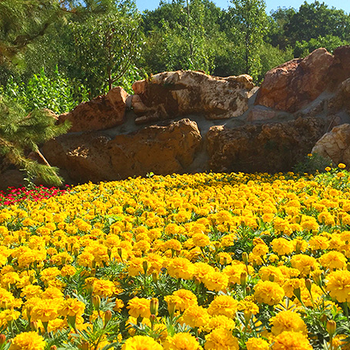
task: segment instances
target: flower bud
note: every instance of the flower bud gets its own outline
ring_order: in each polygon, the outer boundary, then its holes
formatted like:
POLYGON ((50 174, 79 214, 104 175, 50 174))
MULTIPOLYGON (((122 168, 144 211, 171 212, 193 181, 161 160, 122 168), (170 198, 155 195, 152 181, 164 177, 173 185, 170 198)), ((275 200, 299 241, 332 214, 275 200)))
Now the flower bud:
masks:
POLYGON ((309 279, 306 279, 305 281, 305 285, 307 289, 309 292, 310 293, 311 293, 312 283, 313 282, 309 279))
POLYGON ((150 309, 151 315, 156 315, 158 314, 158 310, 159 302, 157 298, 152 298, 150 304, 150 309))
POLYGON ((246 266, 247 264, 248 266, 248 254, 245 252, 243 252, 242 255, 242 259, 246 266))
POLYGON ((112 318, 112 312, 109 310, 107 310, 104 315, 105 325, 109 324, 108 323, 112 318))
POLYGON ((6 336, 4 334, 0 334, 0 346, 4 344, 6 341, 6 336))
POLYGON ((143 268, 144 274, 146 274, 148 269, 148 263, 145 259, 142 264, 143 268))
POLYGON ((243 271, 240 276, 240 283, 243 288, 246 286, 247 280, 247 273, 244 271, 243 271))
POLYGON ((77 347, 81 350, 89 350, 89 343, 86 341, 84 341, 77 347))
POLYGON ((333 320, 328 320, 326 326, 326 328, 331 338, 335 334, 336 330, 336 322, 333 320))
POLYGON ((98 296, 93 296, 92 299, 92 303, 93 305, 96 310, 99 310, 101 301, 100 297, 97 295, 98 296))

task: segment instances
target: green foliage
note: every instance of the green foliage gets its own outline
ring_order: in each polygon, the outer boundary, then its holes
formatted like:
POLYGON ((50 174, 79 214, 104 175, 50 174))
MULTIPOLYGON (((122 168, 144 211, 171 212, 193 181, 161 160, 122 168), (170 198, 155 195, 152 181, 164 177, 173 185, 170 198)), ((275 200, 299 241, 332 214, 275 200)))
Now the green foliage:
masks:
POLYGON ((229 8, 229 14, 231 19, 232 27, 231 26, 232 37, 239 48, 239 52, 243 55, 245 64, 243 73, 251 75, 254 80, 258 80, 258 77, 261 71, 261 67, 260 50, 263 44, 263 37, 264 37, 268 22, 265 10, 266 6, 264 0, 231 0, 232 7, 229 8))
POLYGON ((0 96, 0 153, 11 163, 26 172, 28 181, 32 182, 35 178, 39 178, 48 184, 61 185, 62 183, 57 174, 57 169, 50 166, 40 152, 38 145, 54 137, 67 131, 70 126, 66 124, 55 126, 55 120, 50 114, 48 110, 36 110, 27 115, 23 107, 13 101, 9 101, 4 97, 0 96), (27 157, 29 152, 35 152, 47 164, 39 164, 35 161, 27 157))
POLYGON ((338 37, 330 35, 326 35, 325 37, 320 36, 317 38, 312 38, 308 41, 302 40, 304 41, 296 41, 293 53, 294 53, 294 57, 304 57, 311 53, 311 52, 320 47, 325 48, 331 53, 333 53, 333 50, 340 46, 348 45, 350 42, 342 40, 338 37))
POLYGON ((140 30, 140 16, 135 6, 134 2, 124 1, 117 1, 114 6, 112 11, 99 15, 92 15, 83 21, 73 21, 68 24, 72 34, 74 45, 74 50, 71 60, 71 65, 74 65, 75 69, 72 73, 75 79, 86 86, 93 96, 104 93, 112 88, 112 85, 120 85, 125 77, 132 76, 135 72, 135 62, 139 56, 142 45, 142 34, 140 30))
POLYGON ((298 163, 294 166, 293 171, 298 174, 302 174, 306 173, 309 174, 313 174, 322 173, 326 171, 325 169, 332 166, 332 162, 328 159, 327 159, 316 153, 314 154, 309 154, 306 156, 304 161, 298 163))
POLYGON ((59 72, 57 66, 52 78, 47 77, 43 67, 39 75, 34 74, 29 80, 27 84, 23 82, 18 83, 11 77, 5 87, 0 87, 0 94, 20 104, 24 109, 27 114, 34 110, 47 108, 59 114, 70 111, 82 100, 87 100, 88 98, 86 89, 82 86, 77 89, 82 99, 77 102, 74 97, 74 92, 71 83, 59 72))

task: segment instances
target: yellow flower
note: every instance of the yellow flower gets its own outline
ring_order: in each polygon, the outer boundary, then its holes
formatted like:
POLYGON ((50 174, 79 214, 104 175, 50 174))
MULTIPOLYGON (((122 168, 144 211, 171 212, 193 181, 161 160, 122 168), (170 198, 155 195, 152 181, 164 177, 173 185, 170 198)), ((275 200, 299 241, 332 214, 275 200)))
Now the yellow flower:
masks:
POLYGON ((330 273, 325 280, 328 280, 326 284, 326 289, 330 292, 330 296, 335 299, 339 302, 350 302, 350 271, 346 270, 339 270, 330 273))
POLYGON ((183 311, 193 305, 197 305, 197 298, 195 294, 188 290, 183 289, 179 289, 173 293, 173 296, 177 297, 177 309, 181 311, 183 311))
POLYGON ((284 238, 275 238, 271 243, 271 244, 273 251, 277 253, 279 255, 287 255, 291 254, 294 250, 294 247, 292 242, 291 241, 284 238))
POLYGON ((93 294, 96 295, 103 297, 109 297, 113 295, 115 291, 115 285, 112 281, 106 280, 100 280, 98 279, 94 281, 93 286, 93 294))
POLYGON ((255 289, 254 296, 258 303, 264 303, 270 305, 276 305, 281 302, 285 294, 283 288, 280 287, 277 283, 269 281, 262 281, 260 280, 254 288, 255 289))
POLYGON ((196 305, 192 305, 186 309, 183 315, 183 321, 188 325, 193 328, 200 327, 202 327, 207 324, 209 320, 209 316, 207 310, 200 306, 196 305))
POLYGON ((338 168, 342 169, 346 168, 346 165, 343 163, 339 163, 338 166, 338 168))
POLYGON ((272 350, 293 350, 291 349, 300 350, 312 350, 312 347, 309 342, 306 336, 299 332, 295 332, 285 331, 280 334, 276 337, 274 342, 272 346, 272 350))
MULTIPOLYGON (((36 321, 47 322, 51 320, 53 320, 58 317, 58 305, 56 300, 54 299, 39 299, 35 304, 32 309, 31 312, 31 317, 32 321, 36 321)), ((37 298, 33 298, 29 300, 33 300, 37 298)))
POLYGON ((44 350, 46 344, 43 338, 44 337, 39 336, 36 332, 24 332, 22 333, 17 335, 12 341, 11 345, 9 349, 12 350, 44 350))
POLYGON ((58 312, 61 316, 81 316, 84 312, 85 308, 85 304, 77 299, 69 298, 67 299, 66 299, 59 305, 58 312))
POLYGON ((185 258, 175 258, 170 261, 170 262, 167 268, 168 272, 169 275, 174 278, 180 278, 188 280, 193 278, 194 268, 193 264, 187 259, 185 258))
POLYGON ((291 259, 291 263, 292 267, 298 269, 302 275, 306 275, 310 274, 310 271, 316 269, 317 267, 317 263, 316 259, 310 256, 303 254, 295 254, 291 259))
POLYGON ((231 334, 233 333, 229 330, 221 327, 214 330, 209 334, 205 336, 205 340, 206 340, 204 347, 207 350, 239 350, 239 346, 238 339, 231 334))
POLYGON ((205 286, 208 290, 215 291, 225 291, 228 285, 229 279, 227 275, 219 271, 214 271, 209 273, 204 277, 203 281, 205 286))
POLYGON ((269 350, 269 343, 261 338, 250 338, 246 343, 247 350, 269 350))
POLYGON ((128 304, 127 308, 129 309, 129 315, 136 318, 141 317, 145 318, 143 317, 149 318, 151 314, 150 311, 150 299, 148 299, 135 297, 129 301, 128 304))
POLYGON ((236 314, 236 312, 238 308, 238 301, 236 301, 233 297, 226 295, 218 295, 210 304, 208 310, 209 315, 214 316, 223 315, 229 318, 234 318, 236 314))
POLYGON ((326 172, 327 170, 327 172, 331 171, 331 167, 327 166, 325 169, 326 172))
POLYGON ((307 334, 307 330, 306 325, 302 319, 301 319, 300 315, 295 312, 290 311, 281 311, 275 316, 270 319, 270 323, 272 324, 271 332, 275 335, 277 335, 285 331, 301 332, 305 335, 307 334))
POLYGON ((225 328, 229 330, 233 330, 234 329, 236 325, 234 320, 227 317, 223 315, 219 315, 217 316, 213 316, 209 321, 203 328, 204 328, 205 332, 209 332, 208 333, 217 328, 221 327, 225 328))
POLYGON ((194 336, 188 333, 183 333, 181 332, 176 334, 172 337, 168 336, 164 344, 164 349, 167 350, 197 350, 201 349, 200 345, 199 344, 194 336))
POLYGON ((163 350, 163 347, 159 344, 152 338, 147 336, 135 336, 126 340, 121 350, 163 350))
POLYGON ((330 251, 319 258, 321 265, 329 269, 338 269, 340 270, 345 268, 347 263, 347 259, 346 258, 342 253, 335 251, 330 251))

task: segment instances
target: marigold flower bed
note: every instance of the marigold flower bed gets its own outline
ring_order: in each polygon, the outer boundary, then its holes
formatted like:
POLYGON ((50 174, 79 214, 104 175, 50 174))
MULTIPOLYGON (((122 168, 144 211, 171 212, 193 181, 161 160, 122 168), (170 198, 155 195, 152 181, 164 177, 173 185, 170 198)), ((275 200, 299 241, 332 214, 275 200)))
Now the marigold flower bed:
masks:
POLYGON ((350 349, 349 303, 350 299, 350 275, 348 260, 350 256, 350 206, 349 173, 341 167, 322 175, 298 177, 292 173, 272 175, 262 174, 207 174, 160 176, 77 186, 64 194, 36 201, 26 200, 0 208, 0 349, 20 350, 73 349, 171 350, 292 349, 350 349))

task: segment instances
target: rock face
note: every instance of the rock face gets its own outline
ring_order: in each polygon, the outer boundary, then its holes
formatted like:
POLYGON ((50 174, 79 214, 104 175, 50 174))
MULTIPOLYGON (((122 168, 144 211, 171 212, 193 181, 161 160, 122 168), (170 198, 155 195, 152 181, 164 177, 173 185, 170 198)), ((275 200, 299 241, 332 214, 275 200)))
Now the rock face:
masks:
POLYGON ((325 120, 314 118, 297 118, 299 119, 281 123, 275 123, 248 125, 232 129, 226 128, 223 125, 211 127, 207 134, 207 147, 210 169, 220 172, 224 171, 263 172, 272 173, 282 171, 290 171, 295 164, 305 155, 310 152, 311 148, 319 138, 323 135, 326 124, 325 120))
POLYGON ((148 81, 145 80, 134 82, 133 87, 135 94, 132 98, 132 106, 137 116, 136 123, 147 123, 192 114, 202 114, 208 119, 226 119, 241 116, 248 108, 248 99, 253 88, 252 78, 248 75, 232 76, 225 78, 213 77, 197 71, 176 71, 156 74, 148 81))
POLYGON ((201 145, 201 136, 196 123, 187 119, 183 119, 177 122, 172 122, 165 126, 153 125, 125 135, 118 135, 113 138, 102 132, 85 133, 80 135, 72 134, 62 135, 46 143, 43 148, 43 152, 50 163, 54 164, 60 168, 65 169, 70 179, 79 182, 124 179, 130 176, 143 176, 151 172, 158 174, 182 173, 193 161, 201 145))
POLYGON ((51 165, 59 167, 67 182, 74 183, 93 181, 124 179, 130 176, 143 176, 150 172, 161 174, 207 171, 222 171, 269 172, 290 171, 297 162, 302 161, 311 150, 331 158, 335 162, 350 163, 350 45, 335 49, 333 56, 324 49, 318 49, 305 58, 292 60, 268 72, 260 89, 254 87, 251 77, 245 75, 236 77, 213 77, 200 72, 182 71, 158 73, 147 80, 138 81, 133 84, 134 95, 130 96, 120 88, 113 89, 106 95, 80 105, 69 113, 60 117, 60 121, 67 119, 73 123, 70 132, 46 143, 42 148, 42 152, 51 165))
POLYGON ((107 129, 122 124, 124 120, 126 108, 126 101, 129 95, 121 87, 117 87, 110 90, 105 96, 99 96, 88 102, 82 103, 70 112, 62 115, 59 118, 60 122, 64 122, 66 120, 70 121, 72 125, 70 131, 70 132, 93 131, 107 129))
POLYGON ((315 145, 312 150, 313 153, 317 153, 325 158, 332 160, 335 165, 342 163, 347 164, 345 165, 350 166, 350 124, 343 124, 333 128, 330 132, 326 133, 315 145))
POLYGON ((317 49, 304 59, 295 59, 273 69, 267 73, 259 91, 255 104, 264 106, 293 113, 302 108, 317 98, 326 88, 329 82, 329 73, 331 68, 335 61, 335 57, 326 51, 326 49, 317 49))

